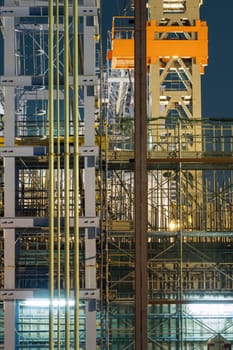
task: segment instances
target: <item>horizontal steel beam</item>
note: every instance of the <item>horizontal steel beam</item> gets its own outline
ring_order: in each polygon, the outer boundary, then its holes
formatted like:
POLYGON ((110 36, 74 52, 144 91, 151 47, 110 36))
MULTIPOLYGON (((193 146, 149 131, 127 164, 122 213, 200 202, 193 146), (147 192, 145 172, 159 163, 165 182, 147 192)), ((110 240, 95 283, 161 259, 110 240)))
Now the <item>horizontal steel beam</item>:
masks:
MULTIPOLYGON (((1 76, 0 79, 0 85, 8 87, 21 86, 48 86, 48 77, 46 76, 1 76)), ((88 75, 84 76, 80 75, 78 79, 79 86, 96 86, 98 83, 98 77, 96 76, 92 76, 88 75)), ((73 86, 73 77, 69 77, 69 84, 73 86)), ((60 79, 60 86, 62 86, 64 82, 62 76, 60 79)), ((56 81, 54 81, 54 85, 56 86, 56 81)))
MULTIPOLYGON (((34 4, 35 5, 27 6, 10 6, 12 7, 4 6, 0 7, 0 16, 3 17, 39 17, 48 17, 48 6, 45 6, 45 4, 38 5, 34 4)), ((96 16, 97 14, 97 7, 95 6, 79 6, 79 11, 78 12, 79 16, 96 16)), ((59 15, 62 16, 64 15, 64 6, 59 6, 59 15)), ((69 8, 69 16, 73 16, 73 9, 71 5, 69 8)), ((54 16, 56 13, 56 8, 54 5, 54 16)))
MULTIPOLYGON (((227 293, 227 295, 224 299, 224 295, 223 293, 219 293, 214 296, 214 294, 212 299, 210 293, 209 295, 210 297, 207 299, 202 298, 203 294, 197 293, 193 292, 195 293, 192 293, 193 296, 197 295, 197 299, 192 298, 188 299, 180 299, 182 300, 172 298, 162 299, 149 299, 148 301, 148 305, 158 305, 179 304, 233 304, 233 299, 231 295, 229 298, 230 293, 227 293), (221 295, 222 299, 217 299, 218 295, 219 296, 221 295), (216 297, 216 299, 213 298, 216 297)), ((134 298, 116 298, 110 301, 113 305, 116 304, 116 305, 131 304, 134 302, 134 298)))
MULTIPOLYGON (((217 237, 222 237, 220 238, 229 237, 233 237, 233 231, 195 231, 197 230, 191 231, 187 231, 183 230, 182 233, 183 237, 212 237, 210 238, 217 237)), ((128 237, 133 238, 134 236, 134 231, 131 229, 127 230, 127 229, 122 230, 120 225, 119 227, 115 221, 114 228, 115 229, 111 229, 111 227, 112 223, 110 221, 109 226, 110 226, 109 231, 109 237, 118 238, 124 237, 128 237)), ((179 232, 165 231, 148 231, 147 234, 148 238, 153 237, 167 237, 165 238, 175 237, 179 236, 179 232)), ((127 227, 127 221, 124 226, 127 227)), ((130 223, 128 223, 128 227, 130 228, 130 223)))
MULTIPOLYGON (((47 156, 48 154, 48 147, 46 146, 25 146, 7 147, 3 146, 5 147, 0 147, 0 157, 36 157, 47 156)), ((97 157, 99 153, 99 148, 96 146, 80 146, 79 151, 79 156, 82 157, 89 157, 93 156, 97 157)), ((74 151, 73 147, 71 147, 70 150, 70 154, 72 155, 74 151)))
POLYGON ((227 303, 231 304, 233 303, 233 299, 232 298, 228 299, 229 298, 218 300, 220 299, 201 299, 200 297, 197 299, 180 299, 182 300, 176 299, 152 299, 148 300, 148 305, 162 305, 181 304, 227 304, 227 303))
POLYGON ((15 290, 3 289, 5 290, 0 290, 0 300, 17 300, 24 299, 33 298, 33 291, 31 290, 25 290, 21 289, 19 290, 15 290))
MULTIPOLYGON (((49 98, 48 89, 45 88, 45 87, 42 89, 38 89, 30 91, 23 91, 23 97, 27 100, 31 100, 35 101, 40 100, 48 100, 49 98)), ((62 89, 60 89, 59 92, 59 98, 60 100, 64 100, 64 94, 62 89)), ((56 100, 57 99, 56 90, 54 90, 54 100, 56 100)))
POLYGON ((43 156, 49 153, 47 147, 43 146, 25 146, 9 147, 5 147, 5 146, 0 148, 0 157, 22 157, 39 156, 43 156))
MULTIPOLYGON (((20 217, 1 217, 0 220, 0 228, 6 229, 13 228, 21 228, 48 227, 49 225, 49 218, 47 217, 27 217, 24 216, 20 217)), ((79 227, 82 228, 98 228, 99 226, 99 218, 97 217, 79 217, 79 227)), ((74 218, 70 218, 70 227, 74 227, 74 218)), ((64 218, 61 218, 61 224, 63 227, 64 219, 64 218)), ((55 220, 55 226, 56 224, 56 218, 55 220)))
MULTIPOLYGON (((0 290, 0 300, 5 301, 32 299, 48 299, 49 295, 48 290, 44 290, 38 289, 39 290, 19 289, 4 289, 0 290)), ((79 298, 83 300, 99 300, 100 296, 99 290, 97 289, 81 289, 79 292, 79 298)), ((70 295, 72 300, 74 295, 74 291, 71 291, 70 295)))
POLYGON ((152 158, 148 158, 148 163, 171 163, 175 164, 174 163, 180 164, 178 163, 193 163, 191 164, 197 163, 222 164, 233 164, 233 156, 229 157, 222 155, 221 157, 217 155, 218 156, 206 157, 194 158, 190 157, 190 158, 184 157, 180 157, 160 158, 156 158, 158 159, 152 158))

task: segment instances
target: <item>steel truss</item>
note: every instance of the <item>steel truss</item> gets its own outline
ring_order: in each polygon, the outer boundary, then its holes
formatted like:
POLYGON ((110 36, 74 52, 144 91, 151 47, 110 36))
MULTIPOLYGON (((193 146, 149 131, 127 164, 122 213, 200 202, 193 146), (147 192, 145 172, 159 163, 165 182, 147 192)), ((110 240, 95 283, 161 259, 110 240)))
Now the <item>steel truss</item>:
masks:
POLYGON ((100 342, 97 321, 100 296, 96 281, 96 234, 99 223, 96 211, 96 157, 98 153, 98 147, 95 143, 96 95, 99 89, 96 65, 96 55, 98 44, 99 24, 97 14, 99 10, 96 0, 72 1, 23 1, 5 0, 0 8, 1 26, 4 45, 4 65, 1 79, 1 167, 4 179, 4 196, 4 213, 1 219, 1 228, 3 232, 1 243, 4 247, 4 274, 1 268, 1 300, 4 305, 4 336, 1 341, 5 349, 54 348, 78 349, 83 348, 96 349, 100 342), (83 59, 82 65, 78 66, 78 57, 83 59))
MULTIPOLYGON (((147 62, 148 66, 147 85, 147 184, 148 225, 146 234, 147 240, 147 274, 148 304, 147 313, 148 331, 147 335, 148 349, 205 349, 207 342, 219 333, 230 340, 232 326, 227 314, 217 314, 206 312, 206 304, 216 311, 219 306, 232 302, 232 266, 231 262, 232 230, 232 159, 232 121, 220 121, 209 118, 203 119, 201 113, 201 75, 207 62, 207 51, 202 51, 205 57, 200 58, 196 42, 193 48, 196 52, 191 54, 184 53, 190 43, 200 39, 207 49, 207 30, 206 23, 199 20, 199 8, 203 2, 198 0, 178 1, 160 1, 148 2, 147 47, 147 62), (202 310, 195 314, 194 307, 201 303, 202 310), (156 39, 157 51, 152 58, 154 41, 156 39), (203 26, 203 36, 199 37, 199 25, 203 26), (173 43, 178 50, 171 54, 173 43), (153 37, 150 41, 150 29, 153 33, 153 37), (166 54, 162 50, 166 46, 166 54)), ((106 228, 108 235, 106 276, 108 295, 110 349, 135 349, 135 335, 133 331, 135 326, 135 249, 134 214, 135 198, 134 167, 135 161, 135 136, 132 110, 135 84, 134 61, 134 34, 133 17, 122 16, 114 18, 111 42, 107 56, 111 63, 107 77, 109 94, 107 100, 109 131, 109 149, 106 155, 107 178, 106 219, 106 228)))

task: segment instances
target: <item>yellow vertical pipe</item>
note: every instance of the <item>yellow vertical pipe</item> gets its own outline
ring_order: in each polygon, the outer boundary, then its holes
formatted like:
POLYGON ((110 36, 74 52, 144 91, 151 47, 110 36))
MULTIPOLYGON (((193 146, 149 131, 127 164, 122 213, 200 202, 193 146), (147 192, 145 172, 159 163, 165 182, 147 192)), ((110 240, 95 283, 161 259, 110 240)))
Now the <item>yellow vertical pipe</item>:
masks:
POLYGON ((53 9, 53 0, 49 0, 49 109, 48 113, 49 121, 49 182, 50 180, 49 187, 49 278, 50 298, 49 321, 49 349, 52 350, 54 349, 54 311, 53 307, 54 293, 54 95, 53 97, 54 82, 53 63, 54 65, 53 48, 53 28, 54 24, 53 9))
MULTIPOLYGON (((61 199, 61 191, 60 187, 61 179, 61 158, 60 135, 60 78, 59 65, 60 61, 59 56, 59 0, 56 0, 56 94, 57 106, 56 110, 57 116, 57 282, 57 296, 59 301, 61 297, 61 289, 60 285, 61 275, 61 224, 61 203, 60 205, 61 199)), ((60 350, 61 328, 60 324, 61 322, 60 308, 60 304, 58 302, 57 311, 57 350, 60 350)))
POLYGON ((73 84, 74 94, 73 109, 74 131, 74 229, 75 259, 75 266, 74 270, 75 278, 75 323, 74 328, 75 346, 75 350, 79 350, 79 146, 78 113, 78 50, 78 1, 73 0, 73 40, 74 44, 73 53, 73 84))
MULTIPOLYGON (((183 299, 183 221, 182 200, 182 164, 183 163, 179 162, 179 203, 178 201, 179 207, 179 212, 178 217, 179 221, 179 225, 177 229, 179 234, 179 251, 180 265, 179 278, 180 280, 178 293, 178 297, 180 301, 183 299)), ((182 302, 178 303, 179 313, 179 328, 180 340, 179 344, 180 350, 183 350, 184 346, 183 337, 183 307, 182 302)), ((181 121, 179 118, 178 123, 178 128, 179 150, 179 154, 180 160, 182 156, 181 133, 181 121)))
POLYGON ((69 193, 70 189, 69 180, 70 175, 69 164, 70 163, 69 159, 70 155, 69 148, 69 27, 68 0, 64 0, 64 120, 65 124, 64 147, 64 161, 65 183, 65 293, 66 297, 65 316, 65 349, 70 350, 70 307, 69 303, 70 299, 70 227, 69 223, 70 219, 70 198, 69 193))

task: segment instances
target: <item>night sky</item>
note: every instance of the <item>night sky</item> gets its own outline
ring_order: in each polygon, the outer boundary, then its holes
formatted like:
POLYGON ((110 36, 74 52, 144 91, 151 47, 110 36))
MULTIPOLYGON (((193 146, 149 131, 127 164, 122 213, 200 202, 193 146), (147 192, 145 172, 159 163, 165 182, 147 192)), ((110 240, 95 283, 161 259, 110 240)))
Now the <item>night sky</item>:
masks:
POLYGON ((209 32, 209 62, 208 66, 205 70, 206 72, 202 79, 202 113, 204 117, 225 118, 233 118, 233 66, 232 62, 233 58, 233 41, 232 26, 233 0, 227 0, 204 0, 204 4, 201 8, 201 18, 207 21, 209 32))
MULTIPOLYGON (((206 21, 209 29, 209 62, 208 67, 205 68, 205 73, 202 77, 202 113, 203 117, 218 118, 218 119, 233 118, 233 31, 231 26, 233 13, 233 0, 204 0, 201 9, 201 19, 206 21)), ((112 15, 123 15, 122 9, 125 2, 129 3, 129 1, 121 0, 102 0, 103 12, 103 33, 111 29, 111 19, 112 15)))

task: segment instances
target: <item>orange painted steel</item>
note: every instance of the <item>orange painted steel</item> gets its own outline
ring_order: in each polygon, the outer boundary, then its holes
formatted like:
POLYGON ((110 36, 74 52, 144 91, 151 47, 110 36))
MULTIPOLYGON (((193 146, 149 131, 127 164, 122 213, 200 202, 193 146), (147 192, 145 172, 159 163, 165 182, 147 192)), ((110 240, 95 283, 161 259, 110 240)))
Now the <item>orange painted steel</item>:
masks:
MULTIPOLYGON (((155 19, 147 22, 146 30, 147 52, 147 65, 156 63, 159 59, 166 60, 174 57, 180 57, 184 59, 189 58, 193 58, 196 63, 200 64, 200 72, 204 74, 204 68, 208 62, 208 28, 205 21, 196 20, 195 25, 193 26, 157 26, 155 19), (182 39, 169 39, 163 38, 163 36, 170 33, 177 34, 183 34, 182 39), (185 35, 192 38, 193 39, 186 39, 185 35)), ((117 69, 129 69, 134 68, 134 32, 133 28, 121 27, 116 27, 114 23, 114 19, 120 17, 116 17, 113 19, 112 36, 112 47, 107 54, 107 59, 112 61, 112 68, 117 69)))

